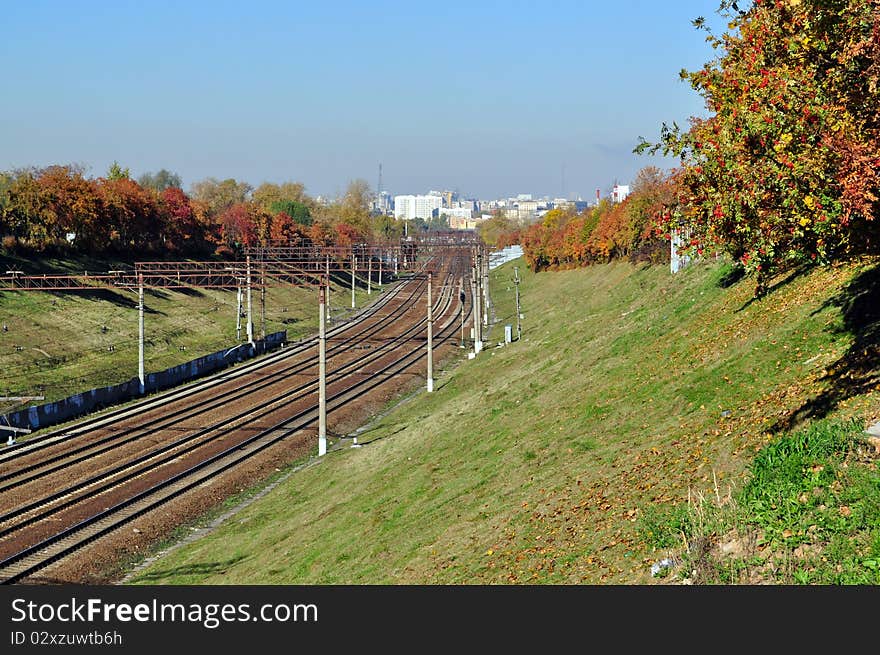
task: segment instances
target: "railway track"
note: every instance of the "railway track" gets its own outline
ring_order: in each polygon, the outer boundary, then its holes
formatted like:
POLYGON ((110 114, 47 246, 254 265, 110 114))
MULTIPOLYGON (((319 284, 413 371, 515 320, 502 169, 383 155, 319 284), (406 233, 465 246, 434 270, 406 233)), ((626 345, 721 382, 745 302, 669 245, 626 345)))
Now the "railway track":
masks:
MULTIPOLYGON (((32 436, 5 447, 0 453, 0 465, 34 451, 51 446, 57 442, 71 440, 83 434, 90 434, 93 430, 131 416, 140 415, 151 409, 165 409, 170 402, 190 396, 200 391, 223 384, 231 379, 243 377, 254 372, 261 373, 274 362, 287 360, 303 352, 310 352, 317 342, 318 337, 314 336, 287 346, 281 351, 240 365, 228 371, 224 371, 174 388, 138 401, 121 408, 104 412, 97 416, 78 421, 75 426, 32 436)), ((350 329, 352 324, 362 327, 364 335, 369 327, 365 322, 395 299, 403 287, 396 281, 381 299, 364 309, 345 323, 327 331, 328 341, 350 329)))
MULTIPOLYGON (((115 454, 134 441, 147 441, 156 430, 173 431, 175 426, 216 411, 234 397, 254 396, 247 408, 196 429, 184 429, 179 437, 160 441, 134 455, 128 454, 118 463, 65 485, 53 485, 50 491, 0 513, 0 582, 17 583, 133 520, 206 483, 283 440, 314 438, 305 432, 317 420, 315 365, 308 343, 271 359, 275 370, 257 365, 224 381, 233 385, 252 377, 248 387, 252 392, 223 388, 222 376, 168 395, 172 402, 188 402, 202 394, 220 395, 203 401, 191 413, 181 410, 168 418, 154 417, 133 428, 126 428, 61 453, 49 454, 55 444, 70 442, 70 438, 40 440, 30 452, 5 453, 7 462, 30 463, 0 475, 1 490, 34 489, 33 485, 75 465, 86 464, 99 455, 115 454), (259 393, 298 376, 302 379, 281 393, 275 388, 273 397, 253 402, 259 393)), ((412 304, 422 295, 423 281, 413 280, 400 286, 360 323, 338 328, 331 334, 340 341, 328 350, 328 362, 335 363, 327 378, 328 415, 412 369, 424 356, 424 343, 418 338, 427 320, 412 304)), ((433 308, 441 327, 435 331, 438 344, 456 334, 461 310, 452 292, 459 270, 449 268, 433 308)), ((114 432, 108 426, 157 411, 157 406, 146 402, 141 414, 128 407, 113 419, 105 416, 90 422, 92 429, 114 432)), ((89 433, 87 427, 77 426, 79 440, 89 433)))
MULTIPOLYGON (((81 422, 72 428, 43 435, 21 443, 24 447, 0 453, 0 493, 4 492, 48 474, 105 453, 120 446, 137 440, 153 432, 206 413, 282 382, 289 376, 305 372, 317 362, 317 356, 312 352, 317 339, 309 339, 281 352, 250 364, 174 390, 127 408, 81 422), (174 402, 190 398, 209 390, 215 391, 209 402, 193 404, 185 402, 174 408, 174 402), (138 417, 138 425, 110 432, 105 429, 133 416, 138 417), (230 381, 238 381, 245 386, 231 386, 230 381), (89 440, 83 444, 82 435, 89 435, 89 440), (54 454, 44 454, 49 449, 55 449, 54 454)), ((355 325, 342 326, 328 332, 328 357, 357 348, 360 342, 368 340, 401 314, 407 303, 412 302, 422 289, 415 286, 405 294, 403 302, 389 310, 376 322, 366 321, 395 299, 403 287, 393 291, 355 325)))

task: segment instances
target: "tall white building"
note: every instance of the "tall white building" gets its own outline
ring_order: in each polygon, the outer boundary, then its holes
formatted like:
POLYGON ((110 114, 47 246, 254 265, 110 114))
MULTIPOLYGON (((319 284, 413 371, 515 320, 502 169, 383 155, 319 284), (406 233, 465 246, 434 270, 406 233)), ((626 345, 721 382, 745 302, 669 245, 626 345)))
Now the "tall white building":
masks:
POLYGON ((623 185, 615 184, 612 190, 612 201, 615 203, 623 202, 628 195, 630 191, 630 187, 627 185, 623 185))
POLYGON ((391 210, 392 201, 390 196, 387 192, 383 191, 372 201, 372 209, 381 214, 389 214, 391 210))
POLYGON ((441 196, 431 195, 398 195, 394 197, 394 215, 396 219, 410 220, 417 218, 429 219, 442 207, 443 199, 441 196))

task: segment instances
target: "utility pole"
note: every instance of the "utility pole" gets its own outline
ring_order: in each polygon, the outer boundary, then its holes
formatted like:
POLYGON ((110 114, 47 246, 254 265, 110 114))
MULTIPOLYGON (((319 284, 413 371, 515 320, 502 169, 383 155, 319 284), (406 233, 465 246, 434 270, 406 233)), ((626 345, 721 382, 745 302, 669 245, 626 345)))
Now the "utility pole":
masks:
POLYGON ((372 279, 372 249, 368 247, 367 251, 368 255, 368 295, 371 295, 372 279))
POLYGON ((379 249, 379 258, 378 262, 379 266, 378 277, 378 282, 377 286, 381 288, 383 284, 382 268, 383 258, 383 252, 381 246, 379 249))
POLYGON ((351 306, 353 310, 356 306, 355 297, 355 276, 356 260, 356 256, 354 250, 352 252, 352 260, 351 283, 351 306))
POLYGON ((265 330, 266 324, 266 314, 265 299, 266 295, 265 278, 265 265, 261 263, 261 287, 260 291, 261 313, 261 321, 260 336, 261 340, 265 340, 266 334, 265 330))
POLYGON ((318 372, 319 376, 318 387, 319 396, 318 427, 318 456, 326 455, 327 449, 326 426, 326 346, 325 307, 325 290, 322 285, 319 289, 319 337, 318 341, 319 349, 319 368, 318 372))
POLYGON ((474 311, 473 316, 474 344, 474 353, 479 354, 482 349, 482 324, 480 318, 480 297, 479 278, 477 274, 477 268, 475 265, 472 270, 472 280, 473 302, 474 311))
POLYGON ((485 251, 485 255, 481 250, 481 269, 480 273, 482 280, 482 285, 483 297, 482 301, 483 319, 483 324, 488 327, 489 323, 489 286, 488 282, 489 260, 488 251, 485 251))
POLYGON ((459 277, 459 289, 460 311, 460 329, 461 333, 460 342, 460 348, 465 348, 464 316, 465 300, 465 294, 463 288, 463 277, 459 277))
POLYGON ((236 328, 237 342, 241 342, 242 314, 242 307, 243 299, 241 283, 241 278, 237 278, 237 298, 236 321, 236 328))
POLYGON ((517 328, 517 340, 519 341, 522 335, 521 318, 520 296, 519 289, 520 279, 518 275, 518 267, 514 267, 515 276, 514 280, 515 288, 516 312, 517 328))
POLYGON ((138 319, 139 329, 138 349, 139 357, 138 369, 139 387, 141 395, 145 392, 145 379, 144 346, 145 342, 144 333, 144 297, 143 274, 138 273, 138 311, 139 315, 138 319))
POLYGON ((331 317, 330 302, 330 271, 329 254, 327 254, 326 257, 325 271, 326 275, 326 295, 325 299, 326 315, 326 319, 329 321, 331 317))
POLYGON ((247 339, 251 346, 254 347, 253 334, 252 307, 251 278, 251 271, 250 258, 249 254, 246 258, 246 282, 247 304, 247 323, 246 325, 247 339))
POLYGON ((432 393, 434 389, 433 374, 432 343, 432 296, 431 292, 432 282, 432 274, 430 271, 428 274, 427 299, 427 391, 432 393))

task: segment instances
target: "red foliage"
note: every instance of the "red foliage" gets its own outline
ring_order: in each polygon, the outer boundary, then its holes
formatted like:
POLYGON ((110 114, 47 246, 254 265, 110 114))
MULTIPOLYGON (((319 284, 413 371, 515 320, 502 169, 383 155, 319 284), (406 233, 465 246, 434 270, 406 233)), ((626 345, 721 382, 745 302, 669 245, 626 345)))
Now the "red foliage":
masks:
POLYGON ((134 181, 126 178, 98 180, 98 188, 103 201, 110 233, 111 244, 114 249, 124 252, 140 252, 157 249, 160 235, 164 232, 156 197, 153 192, 145 189, 134 181))
POLYGON ((361 243, 367 240, 363 233, 355 227, 347 223, 339 222, 333 226, 335 233, 335 244, 344 247, 349 247, 356 243, 361 243))
POLYGON ((219 217, 224 244, 231 248, 242 247, 251 247, 258 244, 258 228, 253 207, 248 203, 242 202, 233 204, 222 212, 219 217))
POLYGON ((37 178, 40 188, 40 199, 43 209, 41 213, 46 230, 46 237, 50 239, 64 240, 68 234, 73 235, 72 240, 73 246, 85 251, 96 252, 106 248, 109 244, 110 230, 104 214, 104 208, 100 194, 95 182, 87 179, 77 170, 66 166, 50 166, 39 174, 37 178))
POLYGON ((312 241, 317 245, 324 247, 333 245, 334 241, 334 235, 331 227, 322 222, 316 222, 309 228, 309 235, 312 241))
POLYGON ((285 212, 280 212, 272 218, 270 233, 270 239, 273 244, 296 247, 306 245, 311 242, 310 230, 305 226, 297 222, 285 212))
POLYGON ((200 248, 205 238, 204 225, 197 219, 195 211, 189 197, 180 189, 175 187, 169 187, 160 193, 160 210, 164 216, 165 234, 165 244, 170 252, 194 253, 200 248))

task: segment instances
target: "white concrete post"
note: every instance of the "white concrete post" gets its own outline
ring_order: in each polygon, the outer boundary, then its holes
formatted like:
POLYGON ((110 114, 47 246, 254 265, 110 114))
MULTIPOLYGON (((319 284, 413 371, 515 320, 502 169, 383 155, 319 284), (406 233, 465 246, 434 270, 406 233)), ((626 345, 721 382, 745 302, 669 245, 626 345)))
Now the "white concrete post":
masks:
POLYGON ((465 343, 464 309, 465 307, 463 285, 463 277, 459 277, 459 298, 461 307, 460 308, 460 320, 461 340, 460 347, 464 349, 465 343))
POLYGON ((483 297, 481 302, 483 313, 483 324, 488 326, 489 322, 489 295, 488 272, 488 253, 486 253, 481 259, 482 270, 480 271, 482 282, 483 297))
POLYGON ((353 310, 356 306, 355 295, 355 276, 356 260, 356 256, 354 252, 352 252, 352 260, 351 283, 351 306, 353 310))
POLYGON ((252 307, 251 276, 250 256, 246 256, 246 289, 247 311, 247 318, 246 329, 247 339, 251 346, 254 346, 253 335, 252 307))
POLYGON ((138 368, 139 389, 142 395, 145 391, 145 356, 144 352, 145 346, 144 313, 144 296, 143 275, 139 272, 138 277, 138 323, 139 327, 138 350, 139 357, 138 368))
POLYGON ((429 271, 428 276, 427 299, 427 391, 432 393, 434 389, 433 374, 432 343, 432 288, 432 275, 429 271))
POLYGON ((519 289, 520 279, 518 273, 518 267, 514 267, 515 275, 515 294, 516 308, 517 330, 517 341, 521 340, 522 331, 521 320, 520 294, 519 289))
POLYGON ((319 390, 318 443, 318 456, 326 455, 327 449, 326 426, 326 351, 325 302, 325 289, 319 286, 319 337, 318 341, 319 349, 318 392, 319 390))
POLYGON ((237 342, 240 342, 241 338, 241 333, 242 323, 241 319, 243 298, 241 283, 241 279, 237 278, 238 283, 237 288, 236 331, 237 342))
POLYGON ((266 325, 266 318, 265 299, 266 295, 265 276, 265 264, 261 264, 261 283, 260 293, 261 315, 260 338, 265 341, 266 333, 265 329, 266 325))
POLYGON ((326 276, 326 295, 325 299, 326 315, 326 319, 329 321, 331 317, 330 314, 330 272, 329 253, 326 256, 325 270, 326 276))

